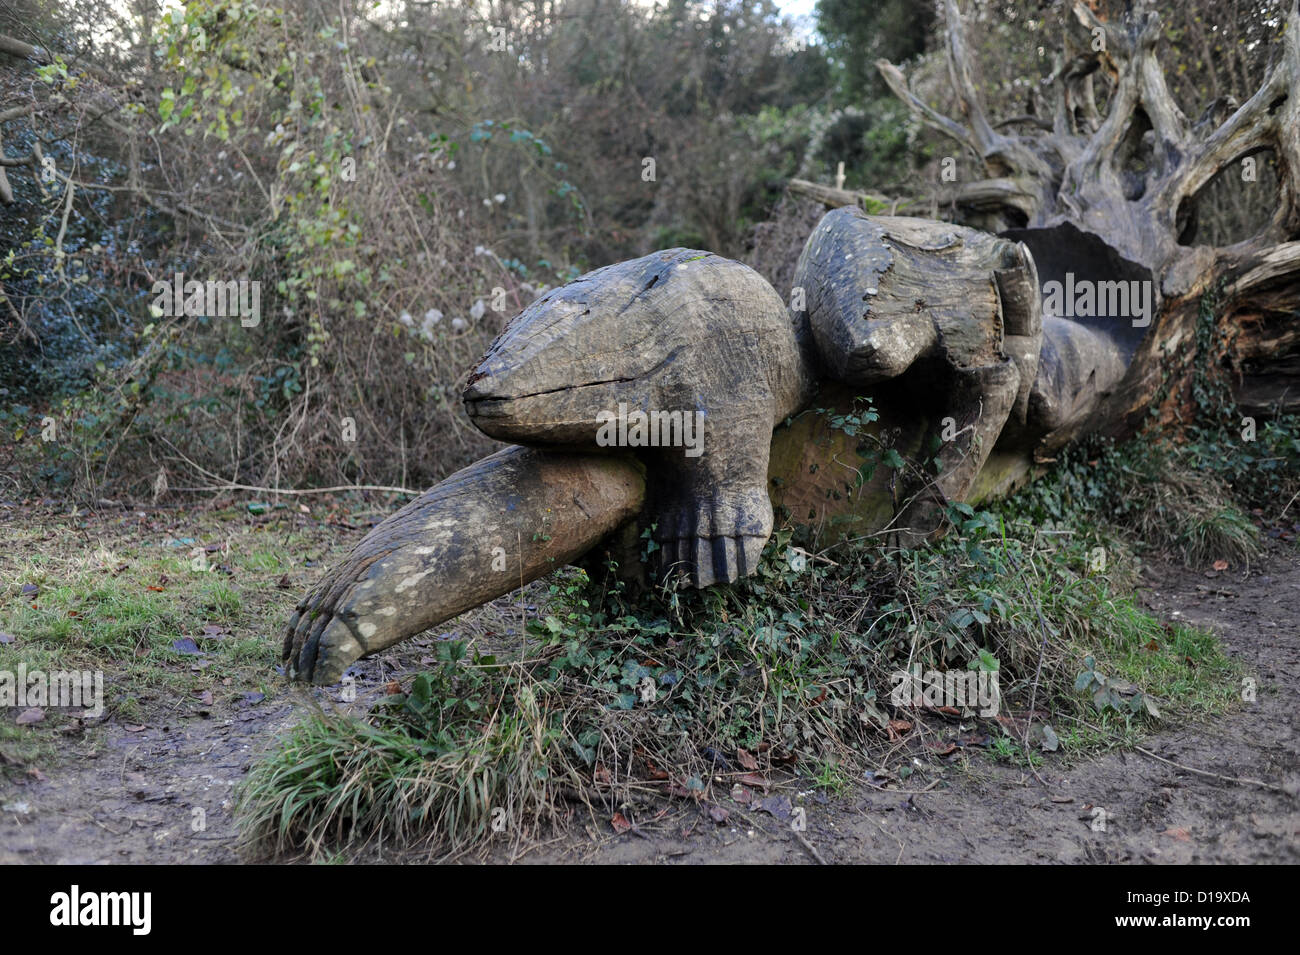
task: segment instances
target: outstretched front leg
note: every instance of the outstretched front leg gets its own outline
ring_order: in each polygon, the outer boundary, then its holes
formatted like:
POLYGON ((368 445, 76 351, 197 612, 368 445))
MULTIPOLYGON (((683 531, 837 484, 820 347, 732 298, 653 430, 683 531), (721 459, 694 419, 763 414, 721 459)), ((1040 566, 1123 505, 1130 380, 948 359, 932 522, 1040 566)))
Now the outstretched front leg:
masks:
POLYGON ((696 588, 751 574, 774 525, 767 487, 767 469, 773 427, 805 403, 812 388, 811 372, 783 301, 764 279, 745 265, 695 250, 673 249, 598 270, 538 301, 514 319, 470 377, 464 400, 473 423, 492 437, 531 444, 588 449, 623 448, 646 462, 651 492, 641 527, 653 526, 658 574, 681 571, 696 588))
POLYGON ((318 684, 336 683, 350 664, 548 573, 578 557, 641 510, 645 491, 642 469, 627 457, 569 454, 510 447, 450 476, 374 528, 342 563, 323 578, 297 606, 283 639, 282 655, 290 678, 318 684))

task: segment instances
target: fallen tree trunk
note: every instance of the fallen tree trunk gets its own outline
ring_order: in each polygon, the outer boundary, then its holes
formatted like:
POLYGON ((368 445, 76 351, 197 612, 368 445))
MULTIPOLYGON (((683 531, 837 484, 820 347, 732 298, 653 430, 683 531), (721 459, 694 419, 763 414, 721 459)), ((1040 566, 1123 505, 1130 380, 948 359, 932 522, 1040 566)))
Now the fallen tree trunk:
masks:
POLYGON ((787 182, 787 190, 790 194, 814 200, 832 208, 847 206, 856 206, 869 213, 908 216, 937 216, 939 210, 955 205, 970 211, 984 213, 995 212, 1001 207, 1021 200, 1023 194, 1018 183, 1009 179, 992 179, 969 183, 956 184, 950 194, 922 199, 893 198, 872 193, 833 187, 795 178, 787 182))
MULTIPOLYGON (((979 160, 989 178, 961 185, 953 199, 972 220, 1026 244, 1034 254, 1042 283, 1064 282, 1071 272, 1076 280, 1149 282, 1154 296, 1152 321, 1136 343, 1124 379, 1104 392, 1086 418, 1065 424, 1043 438, 1040 453, 1048 454, 1084 433, 1097 432, 1119 437, 1133 434, 1154 407, 1161 422, 1188 420, 1192 412, 1191 370, 1202 296, 1214 296, 1220 353, 1201 359, 1231 369, 1236 399, 1253 413, 1300 410, 1300 381, 1294 378, 1300 335, 1300 124, 1300 11, 1294 3, 1261 89, 1215 126, 1213 110, 1193 124, 1172 99, 1156 54, 1161 18, 1144 3, 1120 23, 1103 22, 1088 4, 1075 0, 1071 8, 1080 27, 1105 41, 1078 63, 1057 61, 1052 115, 1017 124, 1021 133, 1003 132, 1010 122, 991 122, 974 80, 975 72, 956 0, 945 0, 947 55, 951 80, 965 122, 943 115, 912 92, 900 70, 883 60, 876 63, 887 84, 919 121, 956 141, 979 160), (1216 175, 1267 149, 1277 160, 1278 194, 1273 213, 1253 237, 1225 248, 1193 244, 1197 209, 1203 190, 1216 175)), ((820 194, 828 205, 860 202, 859 196, 820 194)))

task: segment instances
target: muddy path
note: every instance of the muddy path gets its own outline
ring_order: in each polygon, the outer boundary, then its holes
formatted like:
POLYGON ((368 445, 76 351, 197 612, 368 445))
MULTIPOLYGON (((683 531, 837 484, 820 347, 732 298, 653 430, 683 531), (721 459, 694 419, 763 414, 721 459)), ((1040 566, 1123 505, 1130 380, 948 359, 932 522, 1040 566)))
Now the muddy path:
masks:
MULTIPOLYGON (((1275 545, 1246 575, 1207 574, 1155 563, 1143 573, 1143 600, 1159 615, 1214 629, 1257 684, 1255 699, 1219 720, 1167 728, 1141 744, 1155 756, 1116 752, 1063 769, 1049 758, 1035 775, 986 759, 946 772, 937 786, 923 793, 873 789, 865 783, 840 798, 789 791, 794 805, 806 807, 806 829, 796 834, 787 820, 738 809, 721 825, 689 805, 616 836, 604 820, 580 821, 554 840, 506 845, 491 855, 495 861, 634 863, 835 862, 908 863, 1294 863, 1300 860, 1300 758, 1296 728, 1300 691, 1300 559, 1293 546, 1275 545), (1272 789, 1204 774, 1266 782, 1272 789)), ((155 726, 108 725, 93 733, 71 734, 54 764, 0 788, 0 863, 226 863, 238 861, 231 794, 255 755, 297 720, 303 697, 293 691, 276 698, 222 708, 155 726)), ((359 703, 376 694, 390 674, 380 661, 361 668, 357 678, 359 703)), ((421 855, 392 849, 366 852, 366 860, 421 861, 421 855)), ((316 700, 339 706, 337 689, 312 691, 316 700)))

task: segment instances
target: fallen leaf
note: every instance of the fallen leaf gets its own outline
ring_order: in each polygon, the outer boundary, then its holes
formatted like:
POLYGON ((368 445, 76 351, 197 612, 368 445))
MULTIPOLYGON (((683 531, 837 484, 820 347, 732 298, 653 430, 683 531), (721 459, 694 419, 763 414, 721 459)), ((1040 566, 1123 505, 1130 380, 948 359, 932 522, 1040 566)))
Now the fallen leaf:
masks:
POLYGON ((1058 750, 1060 745, 1059 739, 1052 726, 1045 724, 1042 728, 1044 738, 1041 744, 1041 750, 1048 752, 1054 752, 1058 750))
POLYGON ((146 725, 138 724, 127 724, 124 728, 127 732, 135 733, 144 731, 148 728, 146 725))
POLYGON ((1074 802, 1074 797, 1066 796, 1051 796, 1051 802, 1061 804, 1066 804, 1074 802))
POLYGON ((669 778, 669 773, 659 767, 653 760, 646 758, 647 771, 649 779, 655 781, 661 781, 669 778))
POLYGON ((729 812, 726 808, 714 805, 710 805, 708 810, 710 818, 717 824, 725 824, 729 818, 729 812))
POLYGON ((611 824, 615 832, 621 834, 628 832, 633 828, 631 823, 627 820, 621 812, 616 812, 612 818, 611 824))
POLYGON ((926 748, 931 750, 938 756, 945 756, 949 755, 957 750, 956 744, 951 742, 932 742, 926 744, 926 748))
POLYGON ((20 592, 22 596, 31 596, 36 595, 39 591, 39 587, 32 584, 25 584, 21 586, 20 592))
POLYGON ((755 804, 755 809, 759 811, 765 811, 782 821, 788 820, 792 813, 792 805, 788 796, 770 796, 755 804))
POLYGON ((1159 834, 1169 836, 1178 841, 1191 842, 1191 837, 1189 831, 1185 828, 1180 827, 1166 830, 1159 834))
POLYGON ((387 682, 384 688, 386 694, 390 696, 398 695, 402 693, 401 685, 399 681, 394 679, 387 682))
POLYGON ((737 760, 742 767, 747 770, 758 770, 758 761, 743 748, 737 748, 737 760))
POLYGON ((214 701, 213 693, 209 690, 205 690, 195 694, 198 696, 199 702, 205 705, 212 705, 214 701))
POLYGON ((890 720, 886 727, 890 741, 895 741, 899 740, 912 729, 912 722, 905 720, 890 720))
POLYGON ((1222 559, 1214 561, 1212 565, 1213 569, 1217 571, 1223 571, 1228 569, 1229 565, 1227 561, 1222 559))
POLYGON ((16 638, 8 633, 0 632, 0 644, 11 644, 15 642, 16 638))
POLYGON ((37 723, 43 721, 45 715, 43 709, 37 707, 33 707, 22 711, 15 720, 18 725, 28 725, 37 723))
POLYGON ((259 703, 265 700, 265 694, 257 691, 252 691, 244 694, 242 698, 245 703, 252 705, 259 703))
POLYGON ((752 793, 738 783, 733 786, 730 794, 732 799, 739 804, 746 805, 750 803, 752 799, 752 793))
POLYGON ((217 636, 227 634, 229 629, 221 625, 209 624, 203 626, 202 631, 205 636, 217 636))
POLYGON ((172 646, 176 652, 187 655, 197 655, 201 653, 195 641, 191 638, 184 638, 172 642, 172 646))
POLYGON ((763 777, 754 773, 747 773, 739 776, 739 783, 755 788, 760 788, 766 791, 769 787, 768 781, 763 777))

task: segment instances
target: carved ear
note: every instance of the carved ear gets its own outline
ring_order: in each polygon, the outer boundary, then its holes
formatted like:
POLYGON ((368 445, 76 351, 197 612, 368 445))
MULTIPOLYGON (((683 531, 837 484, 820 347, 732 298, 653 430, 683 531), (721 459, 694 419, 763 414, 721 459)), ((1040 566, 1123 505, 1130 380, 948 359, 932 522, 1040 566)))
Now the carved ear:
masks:
POLYGON ((916 320, 916 308, 912 302, 901 308, 896 300, 898 287, 893 277, 897 256, 882 227, 853 206, 829 211, 809 237, 796 270, 795 285, 806 290, 809 322, 822 364, 831 377, 844 382, 867 385, 897 377, 936 343, 936 333, 932 323, 916 320))

